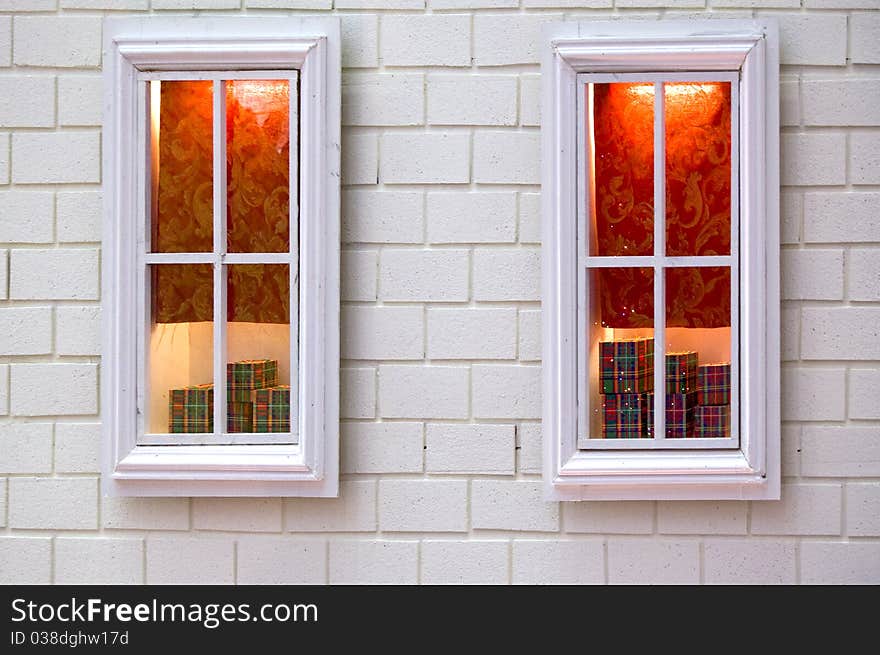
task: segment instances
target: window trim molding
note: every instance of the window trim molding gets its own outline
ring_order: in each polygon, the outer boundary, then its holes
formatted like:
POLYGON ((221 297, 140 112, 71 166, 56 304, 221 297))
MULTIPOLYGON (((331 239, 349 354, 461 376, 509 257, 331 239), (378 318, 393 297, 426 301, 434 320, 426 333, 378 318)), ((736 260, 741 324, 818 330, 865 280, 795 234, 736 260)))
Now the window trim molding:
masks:
POLYGON ((103 353, 101 365, 102 435, 102 489, 106 495, 152 496, 338 496, 339 341, 340 34, 338 17, 209 17, 139 18, 104 19, 104 204, 102 264, 102 315, 103 353), (300 243, 300 401, 298 444, 283 445, 137 446, 137 337, 132 327, 137 315, 136 271, 139 170, 137 138, 146 138, 138 130, 137 74, 143 70, 195 70, 299 69, 300 76, 300 157, 299 161, 300 243))
POLYGON ((780 491, 779 166, 778 28, 772 18, 753 20, 651 21, 606 21, 553 23, 544 27, 542 67, 543 415, 543 473, 546 498, 553 500, 614 499, 778 499, 780 491), (614 71, 668 72, 741 69, 740 118, 740 307, 741 379, 750 383, 741 387, 740 449, 727 451, 633 451, 578 450, 577 443, 577 206, 577 74, 614 71))

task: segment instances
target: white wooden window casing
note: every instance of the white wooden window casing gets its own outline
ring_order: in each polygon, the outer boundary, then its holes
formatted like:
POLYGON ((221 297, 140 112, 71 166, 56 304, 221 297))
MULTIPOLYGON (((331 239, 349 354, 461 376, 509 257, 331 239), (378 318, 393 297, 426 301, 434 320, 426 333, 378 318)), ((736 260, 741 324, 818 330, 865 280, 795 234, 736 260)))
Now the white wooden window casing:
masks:
POLYGON ((103 430, 102 483, 105 494, 171 496, 335 496, 338 492, 338 463, 340 39, 338 18, 165 17, 105 19, 104 31, 104 184, 102 415, 103 430), (145 337, 149 328, 147 266, 165 263, 207 263, 214 269, 214 389, 225 389, 225 272, 227 264, 264 263, 289 264, 291 279, 291 434, 225 436, 225 393, 215 393, 215 435, 159 435, 144 435, 145 337), (289 79, 291 100, 290 252, 284 253, 226 253, 225 130, 214 130, 214 250, 206 253, 149 253, 147 148, 149 139, 147 94, 149 80, 213 79, 215 129, 225 115, 224 80, 259 79, 289 79))
MULTIPOLYGON (((554 23, 544 28, 542 69, 543 376, 544 475, 546 496, 554 500, 607 499, 778 499, 780 486, 779 415, 778 35, 773 19, 712 21, 619 21, 554 23), (587 349, 587 274, 590 267, 654 267, 655 341, 664 344, 664 266, 731 266, 732 303, 731 350, 734 424, 730 439, 664 439, 664 411, 655 411, 655 439, 612 440, 588 439, 587 422, 589 399, 585 390, 589 364, 587 349), (638 257, 589 257, 585 247, 587 194, 585 187, 586 174, 584 84, 611 81, 655 82, 655 256, 638 257), (664 167, 662 81, 731 81, 732 98, 732 239, 729 257, 669 257, 662 254, 665 240, 663 171, 664 167)), ((655 379, 663 380, 663 347, 655 353, 655 379)))

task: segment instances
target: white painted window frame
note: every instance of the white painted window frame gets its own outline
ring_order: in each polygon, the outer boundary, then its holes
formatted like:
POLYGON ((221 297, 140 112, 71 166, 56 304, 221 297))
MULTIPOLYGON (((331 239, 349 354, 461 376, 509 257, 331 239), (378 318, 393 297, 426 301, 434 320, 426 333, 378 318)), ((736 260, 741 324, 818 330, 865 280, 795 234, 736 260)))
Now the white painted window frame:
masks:
POLYGON ((542 56, 543 418, 545 496, 550 500, 677 499, 778 499, 780 491, 779 314, 779 195, 778 28, 771 18, 754 20, 626 21, 565 22, 545 25, 542 56), (587 365, 580 334, 584 308, 578 277, 586 277, 585 257, 579 255, 579 172, 584 154, 578 143, 578 76, 615 73, 667 74, 698 77, 709 71, 739 72, 739 150, 739 195, 733 201, 739 205, 738 274, 731 284, 739 287, 739 377, 750 384, 740 386, 739 444, 737 448, 716 449, 688 446, 584 450, 577 436, 585 416, 577 380, 586 379, 587 365))
MULTIPOLYGON (((103 351, 101 370, 103 442, 102 487, 106 495, 149 496, 334 496, 338 495, 339 318, 340 33, 337 17, 149 17, 104 19, 104 226, 102 260, 103 351), (144 428, 138 412, 139 366, 146 318, 142 307, 145 288, 137 267, 163 255, 145 255, 142 231, 146 204, 146 117, 141 84, 162 72, 185 78, 187 71, 214 71, 219 79, 234 79, 246 71, 287 71, 300 82, 299 135, 298 174, 290 189, 299 188, 299 239, 281 259, 298 262, 299 298, 290 308, 298 307, 298 349, 293 345, 291 389, 298 389, 296 427, 283 443, 176 445, 138 445, 138 432, 144 428)), ((222 216, 215 216, 215 253, 204 253, 215 267, 215 288, 222 263, 250 263, 249 254, 225 254, 216 227, 222 216)), ((215 427, 226 426, 221 403, 215 406, 215 427)), ((215 381, 226 369, 218 370, 217 326, 215 321, 215 381)), ((215 105, 223 99, 215 90, 215 105)))

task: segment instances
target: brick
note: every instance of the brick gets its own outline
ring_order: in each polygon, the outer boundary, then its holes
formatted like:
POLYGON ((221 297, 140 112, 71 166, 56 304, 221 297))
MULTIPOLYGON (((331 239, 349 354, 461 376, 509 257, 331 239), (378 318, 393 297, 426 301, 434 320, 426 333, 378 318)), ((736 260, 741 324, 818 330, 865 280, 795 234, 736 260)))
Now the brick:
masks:
POLYGON ((7 503, 6 480, 5 478, 0 478, 0 528, 6 527, 7 503))
POLYGON ((0 78, 0 97, 4 97, 4 102, 0 106, 0 127, 53 127, 55 123, 55 78, 48 76, 29 76, 17 75, 0 78))
POLYGON ((801 471, 800 462, 802 425, 797 424, 787 424, 782 426, 781 439, 781 465, 783 477, 795 477, 800 475, 801 471))
POLYGON ((608 542, 608 582, 614 584, 695 584, 699 582, 699 545, 697 541, 675 541, 663 539, 611 538, 608 542))
POLYGON ((52 557, 51 553, 52 545, 50 538, 34 537, 11 537, 5 536, 0 538, 0 584, 7 585, 22 585, 51 584, 52 557))
POLYGON ((439 424, 433 423, 426 426, 425 466, 428 473, 450 473, 500 475, 514 475, 515 433, 515 426, 483 424, 472 425, 458 424, 439 424))
POLYGON ((848 374, 848 417, 855 419, 880 419, 880 380, 880 369, 849 369, 848 374))
POLYGON ((801 584, 826 584, 875 585, 880 584, 880 542, 811 542, 802 543, 800 552, 801 562, 801 584))
POLYGON ((378 504, 379 528, 384 532, 463 532, 467 530, 467 482, 463 480, 404 480, 384 479, 379 481, 379 500, 378 504))
POLYGON ((713 8, 743 7, 744 8, 754 7, 779 8, 799 8, 802 0, 712 0, 711 4, 713 8))
POLYGON ((843 300, 844 272, 843 251, 838 249, 830 250, 783 250, 781 259, 782 271, 782 299, 801 300, 843 300))
POLYGON ((803 313, 802 343, 802 359, 832 359, 849 360, 880 359, 880 307, 805 307, 803 313))
POLYGON ((88 75, 90 76, 63 76, 58 78, 58 123, 63 126, 100 126, 102 122, 102 108, 103 86, 101 77, 88 75))
POLYGON ((389 192, 357 189, 344 191, 343 196, 342 214, 343 218, 342 235, 343 242, 378 243, 419 243, 423 241, 424 223, 424 195, 420 192, 389 192))
POLYGON ((5 364, 0 365, 0 415, 8 415, 9 411, 9 365, 5 364))
POLYGON ((386 249, 381 253, 379 296, 383 301, 422 301, 449 302, 464 301, 468 299, 468 250, 408 250, 386 249))
POLYGON ((245 0, 245 7, 250 8, 293 9, 326 9, 328 10, 332 8, 332 0, 245 0))
POLYGON ((376 403, 376 370, 372 368, 341 368, 340 373, 340 418, 374 418, 376 403))
POLYGON ((781 396, 783 420, 819 421, 832 420, 843 420, 845 416, 845 392, 844 381, 845 371, 840 369, 785 368, 782 373, 782 392, 781 396))
POLYGON ((55 540, 55 572, 54 583, 59 584, 100 584, 107 585, 126 584, 143 584, 143 561, 144 545, 141 539, 103 538, 83 538, 61 537, 55 540))
POLYGON ((784 244, 793 244, 799 242, 803 222, 804 204, 804 197, 802 193, 783 192, 780 197, 781 211, 781 242, 784 244))
POLYGON ((48 250, 30 249, 28 250, 13 250, 10 259, 10 297, 14 299, 32 300, 49 299, 70 299, 97 300, 99 295, 98 270, 98 251, 93 249, 54 249, 48 250))
POLYGON ((521 243, 532 243, 541 244, 540 193, 520 193, 519 218, 519 239, 521 243))
POLYGON ((101 311, 99 306, 65 306, 56 307, 56 352, 60 355, 99 355, 101 351, 101 311))
POLYGON ((421 584, 468 584, 495 585, 508 583, 509 550, 507 541, 423 541, 421 545, 421 584))
POLYGON ((540 90, 540 75, 527 74, 520 76, 520 124, 526 126, 541 126, 540 90))
POLYGON ((474 136, 474 180, 478 183, 522 184, 540 184, 540 134, 534 132, 478 131, 474 136))
POLYGON ((812 9, 816 8, 823 9, 857 9, 861 8, 876 9, 876 4, 875 0, 803 0, 803 6, 808 9, 812 9))
POLYGON ((144 11, 148 9, 149 0, 61 0, 61 7, 65 9, 105 9, 109 10, 144 11))
POLYGON ((875 64, 880 63, 880 16, 875 12, 854 12, 849 16, 850 36, 850 52, 852 64, 875 64))
POLYGON ((513 584, 543 585, 602 584, 604 580, 604 548, 601 540, 558 541, 542 540, 514 540, 513 545, 513 584))
POLYGON ((6 423, 0 425, 0 473, 49 473, 52 469, 52 425, 48 423, 6 423))
POLYGON ((379 177, 378 150, 378 136, 374 134, 352 134, 344 132, 342 136, 341 174, 343 185, 369 184, 373 185, 378 183, 379 177))
POLYGON ((305 498, 285 499, 284 504, 284 515, 286 530, 294 532, 372 532, 376 530, 376 482, 373 480, 341 481, 338 498, 305 498))
POLYGON ((234 541, 230 538, 172 537, 149 537, 146 543, 146 583, 154 585, 229 584, 234 583, 234 541))
POLYGON ((540 301, 541 262, 539 249, 532 247, 516 248, 476 249, 473 256, 473 289, 474 299, 478 301, 540 301))
POLYGON ((869 477, 880 476, 880 428, 873 426, 805 426, 801 439, 801 448, 802 476, 837 477, 869 477))
POLYGON ((344 77, 341 90, 342 94, 342 124, 360 126, 396 126, 419 125, 424 123, 425 108, 424 91, 424 75, 412 73, 375 74, 361 73, 350 73, 344 77))
POLYGON ((344 359, 391 360, 422 359, 424 355, 424 343, 423 339, 424 325, 423 311, 421 307, 397 307, 393 306, 371 307, 343 307, 341 318, 341 355, 344 359))
POLYGON ((10 145, 10 141, 9 134, 0 133, 0 185, 5 185, 9 183, 10 177, 10 167, 9 163, 10 145))
POLYGON ((780 64, 785 65, 823 65, 844 66, 846 62, 847 24, 845 15, 815 14, 784 14, 779 16, 780 38, 780 64), (817 48, 816 43, 822 43, 823 47, 817 48))
POLYGON ((470 136, 464 133, 438 132, 427 133, 407 132, 405 133, 387 133, 383 135, 381 145, 380 180, 386 184, 441 184, 466 183, 470 181, 469 159, 470 155, 470 136))
POLYGON ((468 418, 469 369, 463 366, 420 366, 382 365, 379 369, 379 406, 381 415, 386 418, 444 418, 448 419, 468 418))
POLYGON ((432 9, 464 9, 487 8, 505 8, 509 7, 514 8, 518 5, 518 0, 427 0, 427 6, 432 9))
POLYGON ((239 9, 241 0, 152 0, 152 9, 167 9, 171 10, 176 9, 239 9))
POLYGON ((658 507, 658 532, 666 534, 745 534, 747 530, 747 517, 748 507, 746 502, 738 501, 677 501, 675 502, 659 502, 658 507))
POLYGON ((565 531, 571 533, 626 534, 650 534, 653 529, 654 503, 646 501, 620 501, 612 502, 591 501, 563 503, 563 522, 565 531))
POLYGON ((104 496, 101 502, 101 514, 103 525, 106 529, 167 530, 188 530, 190 526, 189 514, 190 498, 133 498, 104 496))
POLYGON ((801 120, 800 103, 800 84, 797 79, 791 80, 782 79, 780 82, 780 122, 782 126, 798 126, 801 120))
POLYGON ((827 193, 823 192, 805 193, 804 202, 804 240, 808 242, 837 242, 880 241, 880 192, 827 193))
POLYGON ((97 68, 101 62, 101 18, 93 16, 71 16, 15 16, 14 21, 14 63, 18 66, 53 67, 76 67, 97 68))
POLYGON ((542 23, 555 21, 561 18, 561 14, 496 14, 475 14, 474 19, 474 64, 481 66, 493 66, 519 64, 539 64, 539 46, 542 23))
POLYGON ((427 88, 427 120, 430 125, 492 125, 511 126, 516 124, 517 114, 517 77, 512 75, 501 76, 495 75, 432 75, 428 77, 427 88))
MULTIPOLYGON (((880 79, 859 78, 855 79, 821 80, 805 79, 802 84, 803 110, 803 120, 806 125, 825 126, 872 126, 878 124, 877 108, 880 103, 880 79)), ((840 16, 840 20, 845 20, 845 16, 840 16)))
POLYGON ((0 16, 0 67, 6 67, 11 66, 12 60, 11 48, 12 44, 12 16, 0 16))
POLYGON ((850 483, 845 487, 846 499, 846 518, 847 534, 851 536, 880 536, 880 483, 850 483))
POLYGON ((57 238, 59 242, 99 242, 102 236, 102 193, 94 191, 72 191, 68 192, 58 192, 56 196, 56 226, 57 238))
POLYGON ((244 532, 280 532, 282 528, 282 500, 278 498, 193 498, 192 506, 193 530, 214 530, 244 532))
POLYGON ((707 541, 704 546, 704 560, 705 582, 709 584, 732 584, 741 585, 794 584, 796 580, 796 551, 794 542, 751 540, 707 541))
POLYGON ((542 356, 542 336, 541 327, 542 315, 540 310, 519 310, 519 324, 518 347, 519 359, 523 361, 540 361, 542 356))
POLYGON ((378 66, 378 16, 366 14, 355 14, 351 15, 341 15, 341 56, 343 68, 372 68, 378 66))
POLYGON ((16 364, 11 367, 11 397, 10 410, 13 415, 24 416, 78 415, 97 414, 97 378, 98 368, 96 364, 68 364, 48 363, 46 364, 16 364))
POLYGON ((237 568, 237 583, 262 585, 277 584, 326 584, 327 548, 325 541, 308 541, 273 538, 243 538, 238 541, 236 562, 237 568))
POLYGON ((99 473, 99 459, 101 435, 101 425, 97 423, 56 423, 55 428, 54 461, 55 471, 59 473, 99 473))
POLYGON ((336 0, 334 2, 336 9, 423 9, 425 6, 425 0, 336 0))
MULTIPOLYGON (((782 500, 776 501, 752 502, 751 533, 758 535, 839 535, 841 515, 841 487, 837 484, 789 484, 782 487, 782 500)), ((808 461, 804 457, 803 464, 808 461)), ((808 437, 805 430, 804 438, 808 437)))
POLYGON ((39 132, 14 134, 12 140, 12 157, 15 164, 12 173, 12 182, 22 184, 95 183, 100 182, 100 132, 86 132, 66 131, 64 132, 39 132))
POLYGON ((341 256, 341 300, 346 301, 374 301, 377 297, 378 275, 378 252, 374 250, 343 250, 341 256))
POLYGON ((845 142, 846 138, 844 134, 807 133, 809 134, 781 134, 781 184, 786 185, 841 185, 845 183, 845 161, 846 153, 845 142))
POLYGON ((517 448, 519 453, 517 466, 517 470, 522 473, 541 473, 542 469, 542 427, 540 423, 522 423, 517 426, 517 448))
MULTIPOLYGON (((470 47, 471 32, 469 15, 447 14, 418 15, 414 14, 398 15, 387 14, 382 16, 381 27, 381 56, 384 66, 469 66, 471 62, 470 47)), ((420 3, 418 8, 425 6, 420 3)))
POLYGON ((471 524, 473 529, 493 529, 498 530, 555 532, 559 530, 559 504, 544 500, 542 482, 476 479, 471 482, 471 524))
POLYGON ((850 134, 849 178, 850 183, 857 185, 873 185, 880 184, 880 133, 876 134, 859 132, 850 134))
POLYGON ((854 248, 848 251, 847 260, 848 278, 847 283, 848 295, 851 300, 866 301, 880 301, 880 249, 854 248))
POLYGON ((86 477, 64 478, 15 477, 9 479, 9 527, 16 529, 87 530, 95 530, 98 526, 98 516, 97 509, 98 489, 97 478, 86 477))
POLYGON ((514 359, 516 350, 516 312, 515 308, 465 309, 429 308, 427 312, 427 356, 431 359, 514 359))
POLYGON ((513 192, 475 193, 455 192, 430 192, 427 196, 427 240, 432 243, 510 243, 516 240, 516 196, 513 192))
POLYGON ((541 368, 537 366, 495 365, 474 365, 472 371, 473 415, 479 418, 541 418, 541 368))
POLYGON ((415 584, 418 579, 418 541, 346 541, 330 542, 329 553, 329 581, 330 585, 351 584, 415 584))
POLYGON ((0 308, 0 331, 5 337, 0 343, 0 355, 38 355, 49 354, 52 350, 52 309, 48 307, 31 307, 9 306, 0 308))
POLYGON ((53 241, 54 199, 52 193, 25 191, 9 191, 0 194, 0 214, 4 219, 0 224, 0 242, 19 243, 48 243, 53 241))
POLYGON ((340 426, 341 436, 341 461, 340 465, 342 473, 420 473, 423 468, 423 424, 416 422, 358 423, 344 423, 340 426))

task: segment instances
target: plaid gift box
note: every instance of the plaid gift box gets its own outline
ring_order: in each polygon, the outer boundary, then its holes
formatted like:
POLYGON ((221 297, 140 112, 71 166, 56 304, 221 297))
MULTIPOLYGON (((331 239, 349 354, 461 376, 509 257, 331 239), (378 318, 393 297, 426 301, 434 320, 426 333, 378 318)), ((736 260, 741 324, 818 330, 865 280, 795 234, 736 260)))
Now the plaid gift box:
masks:
POLYGON ((603 394, 616 394, 620 393, 637 394, 653 391, 654 343, 653 338, 639 338, 627 340, 600 342, 600 380, 603 394))
POLYGON ((666 394, 681 394, 697 392, 697 384, 698 355, 694 350, 676 353, 667 353, 666 358, 666 394))
POLYGON ((730 405, 701 405, 696 407, 695 416, 695 437, 702 438, 726 438, 730 436, 730 405))
POLYGON ((263 433, 270 432, 290 432, 290 387, 286 385, 280 385, 269 388, 256 390, 254 431, 263 433))
POLYGON ((254 403, 250 402, 229 402, 227 408, 227 433, 249 433, 254 431, 254 403))
MULTIPOLYGON (((697 406, 696 392, 690 393, 667 393, 665 402, 666 408, 665 420, 666 424, 666 438, 689 438, 694 436, 695 411, 697 406)), ((648 401, 648 435, 653 437, 654 407, 654 395, 651 394, 648 401)))
POLYGON ((192 385, 179 389, 169 389, 169 433, 202 433, 213 432, 213 384, 192 385))
POLYGON ((607 439, 647 438, 649 394, 633 394, 608 394, 603 396, 603 437, 607 439))
POLYGON ((708 364, 699 366, 697 375, 698 401, 699 405, 726 405, 730 404, 731 380, 731 367, 729 363, 721 363, 719 364, 708 364))
POLYGON ((277 360, 261 359, 263 360, 244 360, 232 363, 227 363, 227 402, 233 403, 254 402, 251 392, 256 389, 272 387, 277 384, 277 375, 278 371, 277 360))

